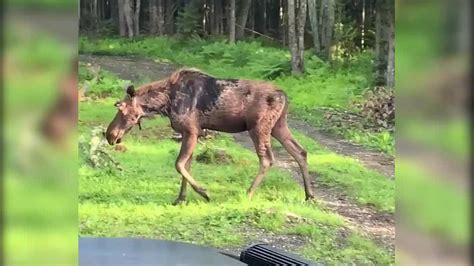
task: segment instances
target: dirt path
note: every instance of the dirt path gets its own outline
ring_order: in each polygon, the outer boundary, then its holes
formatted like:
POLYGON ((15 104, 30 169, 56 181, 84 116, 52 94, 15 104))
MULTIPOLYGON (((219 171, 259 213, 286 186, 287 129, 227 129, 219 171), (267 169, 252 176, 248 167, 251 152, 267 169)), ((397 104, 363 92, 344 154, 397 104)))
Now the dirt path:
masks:
POLYGON ((292 118, 290 118, 288 122, 290 128, 295 129, 303 133, 307 136, 313 139, 323 146, 339 154, 345 155, 357 159, 368 168, 375 170, 382 174, 391 178, 394 178, 394 159, 392 156, 374 151, 370 151, 359 145, 354 145, 343 139, 327 133, 312 126, 303 121, 292 118))
MULTIPOLYGON (((344 217, 350 228, 363 234, 374 240, 393 255, 395 239, 395 223, 393 214, 382 214, 370 208, 357 205, 352 202, 342 193, 329 188, 320 186, 317 182, 313 182, 317 198, 325 208, 344 217)), ((364 148, 351 144, 344 140, 327 134, 301 121, 291 119, 289 123, 290 127, 298 130, 334 152, 355 158, 362 162, 367 167, 373 169, 389 177, 393 177, 394 173, 393 158, 387 155, 365 150, 364 148)), ((156 63, 148 59, 133 57, 103 56, 80 55, 80 61, 97 65, 117 75, 121 78, 138 82, 145 80, 155 80, 164 78, 177 68, 177 65, 156 63)), ((302 182, 297 164, 282 148, 275 148, 276 166, 288 170, 298 183, 302 182)), ((288 249, 304 241, 300 239, 279 239, 282 237, 268 232, 259 232, 254 235, 263 240, 267 239, 274 247, 288 249)), ((245 147, 254 150, 253 144, 247 133, 234 134, 235 140, 245 147)))
POLYGON ((136 82, 160 80, 169 76, 172 72, 178 68, 175 64, 156 63, 152 60, 137 57, 109 56, 79 55, 79 61, 99 66, 104 69, 117 75, 122 79, 136 82))

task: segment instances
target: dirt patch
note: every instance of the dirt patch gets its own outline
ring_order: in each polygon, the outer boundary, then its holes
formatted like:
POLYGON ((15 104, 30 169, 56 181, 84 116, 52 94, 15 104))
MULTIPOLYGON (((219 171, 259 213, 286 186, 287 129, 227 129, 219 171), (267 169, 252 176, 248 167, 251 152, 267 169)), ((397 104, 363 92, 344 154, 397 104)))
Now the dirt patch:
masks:
POLYGON ((138 57, 106 56, 99 56, 82 54, 78 56, 80 62, 89 63, 93 65, 97 65, 104 69, 117 75, 120 79, 129 80, 135 82, 151 81, 160 80, 166 78, 179 67, 177 65, 165 63, 156 63, 152 60, 138 57))

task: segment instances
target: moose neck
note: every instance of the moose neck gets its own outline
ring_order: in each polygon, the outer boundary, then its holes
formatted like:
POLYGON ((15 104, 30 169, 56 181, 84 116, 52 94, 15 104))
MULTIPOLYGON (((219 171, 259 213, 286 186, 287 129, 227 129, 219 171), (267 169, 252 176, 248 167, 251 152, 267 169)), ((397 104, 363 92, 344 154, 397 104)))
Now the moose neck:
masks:
POLYGON ((164 89, 166 90, 154 91, 152 90, 147 93, 138 96, 139 98, 137 99, 140 105, 145 113, 145 116, 152 116, 156 114, 165 115, 163 116, 168 116, 169 112, 170 104, 170 100, 169 89, 164 89))

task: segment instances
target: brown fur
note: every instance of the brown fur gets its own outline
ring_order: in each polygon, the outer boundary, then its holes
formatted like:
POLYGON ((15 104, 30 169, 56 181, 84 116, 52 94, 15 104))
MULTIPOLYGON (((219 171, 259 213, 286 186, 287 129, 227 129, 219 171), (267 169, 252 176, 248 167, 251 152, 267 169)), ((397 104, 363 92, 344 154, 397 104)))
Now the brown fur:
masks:
POLYGON ((199 134, 205 129, 234 133, 248 131, 255 145, 255 149, 260 162, 260 169, 248 191, 249 198, 251 198, 274 161, 271 145, 271 136, 275 137, 299 164, 304 180, 306 199, 312 199, 313 195, 308 174, 306 158, 306 152, 292 136, 287 124, 288 99, 284 92, 267 82, 259 81, 216 79, 195 69, 182 69, 174 73, 167 79, 143 85, 136 92, 131 85, 127 90, 127 97, 116 105, 120 110, 107 129, 106 137, 110 144, 120 143, 122 137, 127 132, 144 117, 150 116, 154 114, 161 114, 169 117, 174 130, 183 135, 182 146, 176 162, 176 169, 182 176, 182 183, 180 193, 175 204, 185 200, 186 188, 188 182, 198 194, 209 200, 207 193, 201 186, 189 173, 191 165, 193 151, 196 145, 199 134))

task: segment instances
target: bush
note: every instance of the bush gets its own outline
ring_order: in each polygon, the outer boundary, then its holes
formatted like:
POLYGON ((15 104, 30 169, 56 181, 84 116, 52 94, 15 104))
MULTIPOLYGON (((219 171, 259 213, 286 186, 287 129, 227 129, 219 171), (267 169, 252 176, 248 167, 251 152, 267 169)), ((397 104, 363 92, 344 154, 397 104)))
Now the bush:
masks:
POLYGON ((110 152, 109 146, 102 135, 103 132, 105 132, 105 128, 98 126, 93 129, 91 133, 90 139, 80 135, 79 142, 79 149, 81 157, 90 167, 101 169, 111 173, 115 173, 123 171, 122 167, 113 157, 110 152))
POLYGON ((360 115, 371 123, 376 127, 382 129, 387 129, 393 132, 395 124, 395 113, 394 94, 392 89, 388 89, 383 87, 376 87, 368 91, 367 91, 363 97, 363 100, 359 103, 357 105, 360 110, 360 115))

